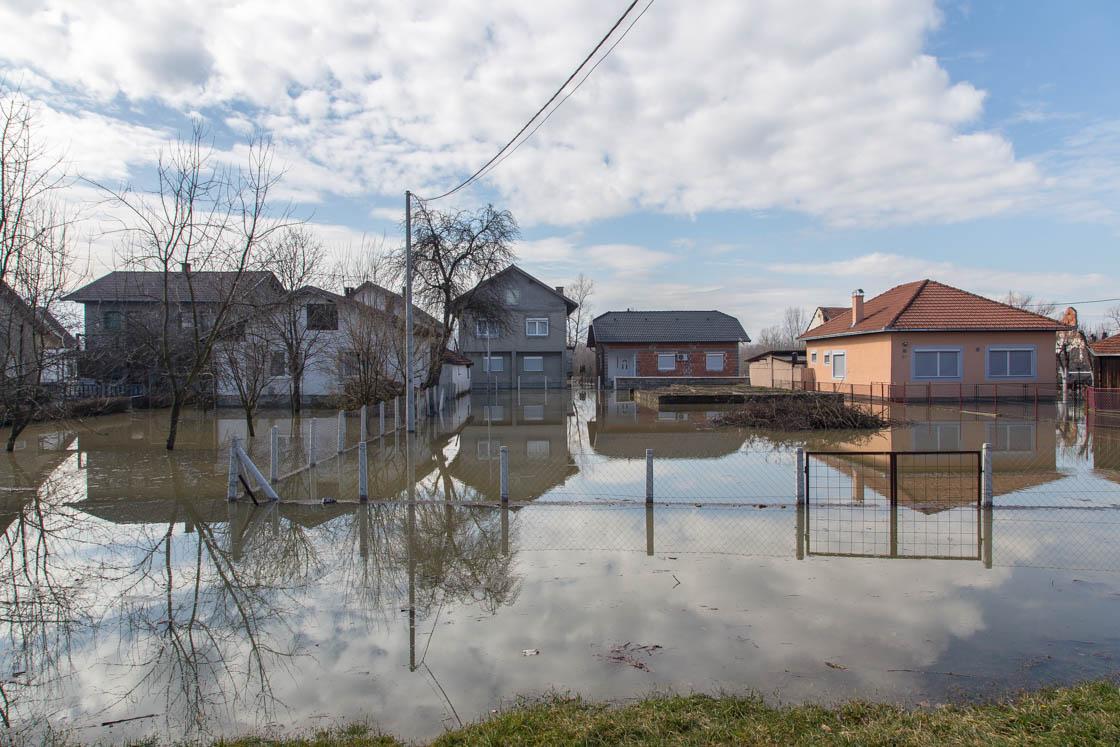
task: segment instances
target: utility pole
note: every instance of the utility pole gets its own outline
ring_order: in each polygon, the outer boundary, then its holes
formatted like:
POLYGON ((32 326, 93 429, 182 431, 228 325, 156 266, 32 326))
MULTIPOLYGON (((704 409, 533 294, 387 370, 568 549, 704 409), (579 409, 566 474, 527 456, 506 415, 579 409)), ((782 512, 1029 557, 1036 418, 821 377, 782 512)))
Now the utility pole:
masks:
POLYGON ((405 196, 405 227, 406 231, 405 286, 405 334, 406 354, 405 365, 406 425, 408 433, 414 433, 416 429, 416 417, 414 401, 415 396, 413 374, 414 347, 413 324, 412 277, 411 193, 406 189, 405 196))

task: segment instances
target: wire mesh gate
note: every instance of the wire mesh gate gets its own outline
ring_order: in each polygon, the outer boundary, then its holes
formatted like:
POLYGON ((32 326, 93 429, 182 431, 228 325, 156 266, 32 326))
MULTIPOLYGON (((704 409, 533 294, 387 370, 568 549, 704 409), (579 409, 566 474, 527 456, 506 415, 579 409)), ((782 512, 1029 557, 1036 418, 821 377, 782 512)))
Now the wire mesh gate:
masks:
POLYGON ((882 558, 965 559, 990 561, 990 510, 981 510, 982 478, 982 456, 980 451, 936 451, 820 452, 806 452, 804 475, 806 501, 799 516, 803 550, 807 555, 882 558))

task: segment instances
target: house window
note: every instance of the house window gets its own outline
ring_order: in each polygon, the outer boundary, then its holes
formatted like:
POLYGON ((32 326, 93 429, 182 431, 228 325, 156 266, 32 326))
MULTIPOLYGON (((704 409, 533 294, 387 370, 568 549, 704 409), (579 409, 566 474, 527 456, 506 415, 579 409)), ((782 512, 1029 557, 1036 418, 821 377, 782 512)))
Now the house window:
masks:
POLYGON ((823 360, 824 365, 830 365, 831 363, 831 353, 829 352, 825 352, 823 360))
POLYGON ((916 424, 913 431, 913 442, 915 450, 924 451, 953 451, 961 449, 961 429, 959 423, 935 423, 916 424))
POLYGON ((544 368, 543 360, 543 356, 526 356, 522 358, 523 364, 523 371, 528 373, 539 372, 543 372, 544 368))
POLYGON ((528 421, 542 421, 544 418, 544 405, 523 405, 523 420, 528 421))
POLYGON ((675 371, 676 367, 676 353, 659 353, 657 356, 657 367, 658 371, 675 371))
POLYGON ((342 351, 339 356, 339 365, 342 375, 348 377, 357 376, 360 371, 360 356, 358 352, 354 351, 342 351))
POLYGON ((831 356, 832 358, 832 377, 835 379, 843 379, 846 375, 846 353, 842 352, 833 352, 831 356))
POLYGON ((1035 452, 1036 431, 1034 423, 988 423, 988 442, 992 444, 992 448, 996 451, 1005 452, 1035 452))
POLYGON ((817 352, 813 351, 810 355, 811 362, 815 364, 817 361, 817 352))
POLYGON ((520 300, 520 289, 514 288, 510 288, 505 290, 505 301, 507 305, 515 306, 519 304, 520 300))
POLYGON ((338 330, 338 308, 333 304, 308 304, 306 308, 307 310, 307 329, 315 331, 338 330))
POLYGON ((913 378, 922 380, 939 379, 957 379, 961 377, 961 351, 958 347, 953 349, 915 349, 913 353, 913 378))
POLYGON ((706 353, 706 369, 709 371, 723 371, 725 364, 725 353, 706 353))
POLYGON ((533 460, 542 459, 548 459, 550 456, 550 441, 546 440, 528 440, 526 443, 526 453, 528 458, 533 460))
POLYGON ((496 320, 477 320, 475 324, 475 336, 479 338, 497 338, 499 335, 499 326, 496 320))
POLYGON ((106 311, 103 315, 103 328, 108 331, 120 331, 122 327, 122 315, 120 311, 106 311))
POLYGON ((546 337, 549 333, 549 320, 546 318, 528 318, 526 321, 526 335, 530 337, 546 337))
POLYGON ((483 356, 483 371, 489 373, 504 372, 504 359, 500 356, 483 356))
POLYGON ((287 359, 285 351, 272 351, 270 357, 269 375, 272 377, 279 377, 287 374, 287 359))
POLYGON ((499 458, 501 445, 500 442, 486 440, 482 440, 477 443, 477 458, 481 461, 487 461, 499 458))
POLYGON ((1035 349, 1031 347, 993 347, 988 349, 988 378, 1033 378, 1035 374, 1035 349))
POLYGON ((504 405, 488 405, 483 407, 483 417, 486 422, 496 422, 504 420, 504 405))

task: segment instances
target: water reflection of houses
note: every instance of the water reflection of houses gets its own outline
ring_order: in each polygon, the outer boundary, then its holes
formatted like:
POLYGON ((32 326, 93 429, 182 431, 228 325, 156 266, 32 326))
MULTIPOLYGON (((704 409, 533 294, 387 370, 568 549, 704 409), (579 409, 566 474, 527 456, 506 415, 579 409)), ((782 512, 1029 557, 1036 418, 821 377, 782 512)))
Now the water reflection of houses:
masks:
POLYGON ((688 407, 653 409, 639 407, 636 402, 607 396, 596 410, 596 417, 586 423, 590 445, 595 452, 608 457, 629 459, 644 458, 646 449, 653 449, 657 459, 699 459, 723 457, 738 451, 747 439, 747 433, 740 429, 710 427, 710 419, 715 413, 707 410, 688 407))
POLYGON ((562 485, 579 471, 572 459, 568 443, 568 423, 571 412, 570 394, 563 391, 559 393, 535 390, 520 395, 513 391, 492 393, 475 392, 471 398, 471 415, 459 432, 459 448, 450 466, 451 475, 479 494, 473 500, 499 500, 499 460, 501 446, 508 448, 511 501, 531 501, 562 485))
MULTIPOLYGON (((903 423, 874 434, 853 435, 849 438, 830 436, 811 438, 805 447, 810 451, 890 452, 913 451, 934 452, 979 451, 984 443, 992 444, 993 488, 997 496, 1039 487, 1062 479, 1056 463, 1057 435, 1052 421, 1023 416, 971 414, 945 408, 908 408, 900 406, 887 413, 892 420, 903 423)), ((939 503, 949 506, 976 502, 976 479, 968 480, 965 473, 975 474, 975 461, 966 456, 952 459, 945 455, 938 457, 914 457, 899 463, 899 472, 908 476, 899 480, 898 493, 900 502, 924 503, 934 507, 939 503)), ((887 457, 823 457, 838 471, 846 475, 853 498, 869 489, 882 497, 889 493, 887 457)))

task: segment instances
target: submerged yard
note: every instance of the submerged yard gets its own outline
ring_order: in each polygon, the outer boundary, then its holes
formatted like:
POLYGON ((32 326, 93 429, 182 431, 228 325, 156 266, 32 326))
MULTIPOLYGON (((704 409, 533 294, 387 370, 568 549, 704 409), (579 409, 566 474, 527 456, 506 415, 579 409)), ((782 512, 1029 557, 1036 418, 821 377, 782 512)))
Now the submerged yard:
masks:
MULTIPOLYGON (((920 731, 966 742, 1041 734, 1105 740, 1115 733, 1115 689, 1089 685, 1008 709, 928 710, 925 705, 1013 695, 1020 690, 1115 678, 1120 658, 1120 434, 1050 405, 1003 405, 1000 410, 911 407, 877 413, 896 424, 879 431, 785 432, 709 426, 719 408, 650 410, 590 392, 537 392, 465 397, 411 441, 398 432, 369 442, 371 503, 357 504, 356 452, 336 453, 336 413, 265 417, 260 433, 277 424, 283 436, 281 503, 226 502, 227 444, 244 430, 235 412, 195 413, 184 423, 180 449, 169 455, 160 447, 162 412, 139 412, 36 427, 0 466, 5 550, 0 653, 6 718, 22 739, 208 741, 254 734, 307 733, 361 723, 404 740, 428 741, 501 711, 496 722, 445 735, 443 741, 656 741, 655 725, 666 738, 717 741, 918 741, 920 731), (971 450, 992 443, 996 509, 980 510, 967 467, 934 460, 907 471, 896 506, 886 501, 883 466, 870 458, 820 457, 806 507, 796 506, 793 451, 971 450), (671 698, 626 705, 652 692, 760 694, 770 703, 838 704, 855 698, 920 709, 904 716, 882 705, 769 712, 758 700, 671 698), (510 504, 498 502, 498 453, 510 454, 510 504), (577 693, 584 701, 561 699, 506 714, 517 699, 577 693), (1089 710, 1059 727, 1047 721, 1076 700, 1089 710), (654 504, 646 506, 646 448, 654 451, 654 504), (315 436, 316 467, 307 470, 307 433, 315 436)), ((247 445, 257 463, 268 464, 267 436, 247 445)), ((347 450, 359 438, 352 418, 344 434, 347 450)))

